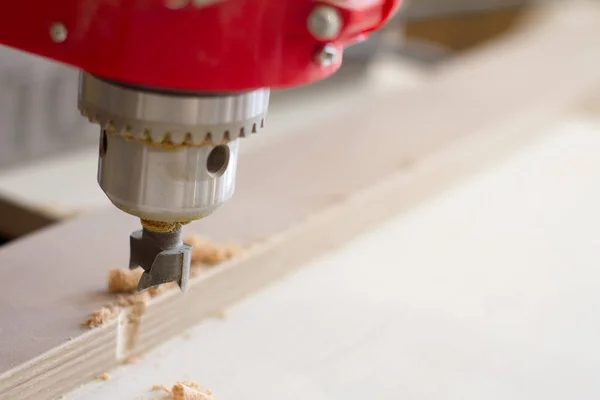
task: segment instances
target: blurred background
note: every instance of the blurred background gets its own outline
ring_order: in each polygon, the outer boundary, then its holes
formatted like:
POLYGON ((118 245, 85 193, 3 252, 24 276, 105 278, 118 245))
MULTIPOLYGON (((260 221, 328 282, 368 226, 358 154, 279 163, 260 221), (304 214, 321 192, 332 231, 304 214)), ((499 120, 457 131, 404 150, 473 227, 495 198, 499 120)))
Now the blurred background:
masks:
MULTIPOLYGON (((524 12, 539 2, 523 0, 406 0, 402 10, 387 28, 367 41, 351 48, 346 52, 343 66, 339 73, 327 81, 298 89, 273 93, 268 134, 242 143, 245 151, 281 134, 277 126, 293 126, 299 131, 305 123, 314 123, 320 119, 334 117, 349 110, 355 104, 362 102, 374 91, 412 89, 441 63, 470 51, 487 42, 504 34, 519 23, 524 12), (302 117, 297 113, 302 108, 302 117)), ((50 214, 71 215, 104 203, 104 199, 94 180, 96 160, 95 156, 98 128, 79 116, 76 106, 78 72, 64 66, 0 46, 0 197, 26 205, 28 199, 48 196, 43 205, 50 214), (61 201, 54 198, 60 190, 44 188, 44 178, 34 168, 51 171, 72 182, 61 201), (80 165, 70 169, 66 167, 68 163, 80 165)), ((14 219, 9 223, 23 225, 12 229, 1 223, 0 234, 5 240, 44 226, 54 221, 54 217, 44 218, 43 211, 23 222, 23 216, 16 218, 17 208, 0 207, 0 220, 14 219)))

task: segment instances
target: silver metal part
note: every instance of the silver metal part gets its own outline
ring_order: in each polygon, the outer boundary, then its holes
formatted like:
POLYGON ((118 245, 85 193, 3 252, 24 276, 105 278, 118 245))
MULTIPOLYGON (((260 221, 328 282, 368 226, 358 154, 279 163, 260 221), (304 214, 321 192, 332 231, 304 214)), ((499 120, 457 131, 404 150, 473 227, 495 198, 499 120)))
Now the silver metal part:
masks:
POLYGON ((337 62, 340 54, 337 48, 333 45, 327 44, 316 54, 315 60, 319 65, 323 67, 327 67, 337 62))
POLYGON ((307 25, 309 31, 317 40, 333 40, 339 35, 343 25, 343 20, 338 10, 333 7, 325 5, 319 5, 313 9, 308 18, 307 25))
POLYGON ((130 269, 140 267, 144 269, 136 290, 140 291, 154 286, 173 281, 178 283, 182 291, 186 291, 188 284, 191 260, 191 246, 183 243, 181 236, 181 229, 171 232, 155 232, 144 229, 132 233, 130 237, 130 269))
POLYGON ((60 23, 55 23, 51 26, 50 31, 50 35, 53 41, 57 43, 61 43, 65 41, 67 38, 68 33, 67 29, 64 24, 60 23))
POLYGON ((269 89, 259 89, 242 93, 220 95, 202 94, 185 94, 129 87, 100 79, 84 72, 80 75, 79 96, 79 110, 93 122, 97 122, 104 128, 126 137, 150 140, 157 143, 166 141, 176 145, 185 143, 190 145, 199 146, 206 143, 219 144, 255 133, 263 128, 268 107, 269 89))
POLYGON ((104 129, 101 133, 100 144, 98 178, 99 185, 116 207, 128 213, 147 220, 171 222, 179 222, 199 219, 210 214, 231 198, 234 193, 238 150, 238 141, 234 140, 225 145, 196 147, 188 146, 173 149, 158 145, 154 146, 140 141, 130 140, 117 135, 110 135, 104 129))

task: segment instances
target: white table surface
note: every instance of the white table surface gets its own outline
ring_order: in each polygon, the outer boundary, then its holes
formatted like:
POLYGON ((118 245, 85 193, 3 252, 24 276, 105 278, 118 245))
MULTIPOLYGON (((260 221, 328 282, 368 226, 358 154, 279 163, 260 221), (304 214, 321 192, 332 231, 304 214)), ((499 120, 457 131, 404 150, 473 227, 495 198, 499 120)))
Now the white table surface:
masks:
POLYGON ((337 400, 388 399, 393 400, 600 399, 600 134, 600 121, 580 119, 568 120, 549 135, 520 150, 504 162, 482 172, 458 186, 383 225, 232 308, 224 321, 209 321, 149 353, 141 363, 112 370, 110 381, 92 382, 65 396, 67 400, 157 399, 162 395, 148 391, 155 384, 171 385, 177 380, 193 380, 214 390, 217 400, 337 400))

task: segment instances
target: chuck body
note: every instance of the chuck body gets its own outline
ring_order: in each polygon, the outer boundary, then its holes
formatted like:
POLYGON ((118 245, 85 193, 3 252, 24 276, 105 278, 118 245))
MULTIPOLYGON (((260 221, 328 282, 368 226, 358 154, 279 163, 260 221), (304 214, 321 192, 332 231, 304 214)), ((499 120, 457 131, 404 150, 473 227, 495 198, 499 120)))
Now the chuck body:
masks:
POLYGON ((145 220, 179 223, 200 219, 210 214, 231 198, 235 190, 238 144, 237 140, 216 146, 212 145, 172 147, 164 144, 150 144, 109 133, 103 128, 100 138, 98 177, 99 185, 114 205, 125 212, 145 220))
POLYGON ((182 289, 187 287, 192 249, 181 240, 181 225, 210 215, 234 195, 239 138, 257 132, 263 128, 269 100, 269 89, 263 89, 231 94, 182 93, 125 85, 82 73, 80 84, 79 108, 89 119, 100 124, 98 175, 99 185, 113 204, 124 212, 140 218, 143 228, 130 236, 130 268, 142 267, 145 271, 138 285, 139 290, 170 281, 177 281, 182 289))

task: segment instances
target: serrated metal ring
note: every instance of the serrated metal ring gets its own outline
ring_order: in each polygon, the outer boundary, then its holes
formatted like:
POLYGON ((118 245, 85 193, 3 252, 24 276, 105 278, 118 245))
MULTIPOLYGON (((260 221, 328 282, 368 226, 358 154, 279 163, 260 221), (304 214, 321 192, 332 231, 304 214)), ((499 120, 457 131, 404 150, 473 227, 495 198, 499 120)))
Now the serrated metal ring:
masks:
POLYGON ((149 140, 155 143, 167 143, 175 145, 188 145, 199 146, 207 144, 217 145, 257 132, 264 127, 269 98, 269 89, 259 89, 242 93, 220 95, 206 94, 186 94, 166 92, 126 86, 104 80, 83 72, 80 77, 78 106, 81 114, 93 122, 98 123, 110 132, 133 139, 149 140))

